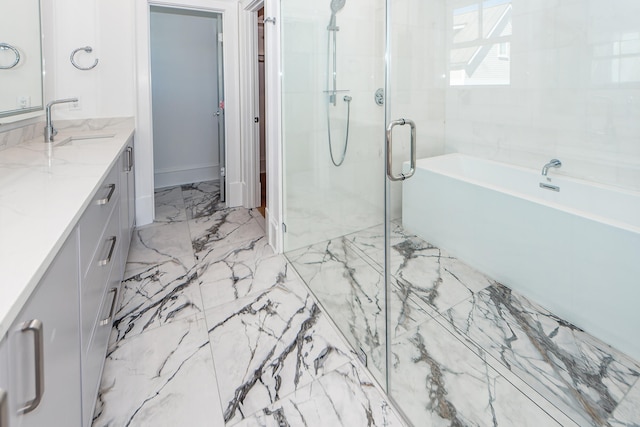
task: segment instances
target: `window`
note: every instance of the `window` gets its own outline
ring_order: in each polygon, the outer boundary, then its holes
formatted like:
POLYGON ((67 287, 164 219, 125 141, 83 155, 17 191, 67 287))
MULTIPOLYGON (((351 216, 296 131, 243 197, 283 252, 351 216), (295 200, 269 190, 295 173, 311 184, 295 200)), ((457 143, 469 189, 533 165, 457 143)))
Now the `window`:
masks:
POLYGON ((461 5, 459 1, 455 2, 456 6, 448 8, 452 24, 449 34, 449 80, 451 86, 470 85, 510 85, 510 43, 512 31, 512 9, 511 0, 494 0, 480 1, 474 0, 461 5))

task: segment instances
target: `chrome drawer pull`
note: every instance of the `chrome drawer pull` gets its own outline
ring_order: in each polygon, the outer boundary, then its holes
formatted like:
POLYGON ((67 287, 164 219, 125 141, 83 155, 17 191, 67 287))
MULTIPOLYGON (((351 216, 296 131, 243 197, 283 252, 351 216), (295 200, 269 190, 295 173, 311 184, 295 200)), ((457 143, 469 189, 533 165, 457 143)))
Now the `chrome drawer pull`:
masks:
POLYGON ((43 396, 45 383, 44 368, 44 357, 43 334, 43 324, 39 319, 35 319, 23 323, 20 332, 33 332, 34 344, 35 376, 35 397, 18 410, 18 414, 26 414, 36 409, 39 405, 43 396))
POLYGON ((128 172, 132 171, 133 167, 133 148, 131 147, 127 147, 126 151, 127 153, 127 167, 125 171, 128 172))
POLYGON ((7 394, 4 390, 0 389, 0 427, 8 427, 8 402, 7 394))
POLYGON ((113 194, 115 190, 116 186, 115 184, 110 184, 106 186, 110 189, 109 192, 105 198, 99 199, 96 202, 97 205, 104 205, 109 203, 113 194))
POLYGON ((113 254, 116 244, 117 238, 116 236, 113 236, 108 239, 108 241, 111 241, 111 246, 107 256, 107 258, 98 261, 98 265, 100 266, 104 266, 110 263, 110 262, 112 258, 113 254))
POLYGON ((118 292, 117 288, 113 288, 109 290, 109 293, 113 293, 113 297, 110 309, 109 315, 107 318, 100 321, 100 326, 104 326, 110 324, 112 320, 115 309, 115 307, 117 299, 117 292, 118 292))

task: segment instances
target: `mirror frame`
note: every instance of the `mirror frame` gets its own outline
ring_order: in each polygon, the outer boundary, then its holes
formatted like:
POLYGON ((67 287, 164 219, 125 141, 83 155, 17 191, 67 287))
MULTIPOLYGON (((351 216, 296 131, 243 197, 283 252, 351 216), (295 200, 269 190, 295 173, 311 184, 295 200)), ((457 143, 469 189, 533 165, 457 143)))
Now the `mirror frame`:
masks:
POLYGON ((44 77, 45 73, 44 48, 43 18, 42 9, 42 0, 37 0, 38 14, 39 42, 40 74, 40 91, 41 101, 39 105, 23 109, 0 111, 0 125, 4 124, 41 116, 44 114, 45 102, 45 81, 44 77))

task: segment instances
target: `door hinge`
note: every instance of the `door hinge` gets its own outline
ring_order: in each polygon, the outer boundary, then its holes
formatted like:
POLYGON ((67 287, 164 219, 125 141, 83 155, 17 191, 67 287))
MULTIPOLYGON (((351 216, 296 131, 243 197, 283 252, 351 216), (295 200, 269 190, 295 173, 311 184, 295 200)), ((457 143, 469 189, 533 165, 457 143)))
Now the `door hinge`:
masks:
POLYGON ((220 170, 220 176, 222 177, 226 177, 226 169, 225 167, 221 167, 220 170))
POLYGON ((254 123, 259 123, 259 117, 255 117, 254 119, 254 123))
POLYGON ((223 42, 223 33, 218 33, 218 42, 221 43, 223 42))
POLYGON ((282 223, 282 228, 284 233, 285 232, 286 234, 287 230, 287 227, 285 223, 282 223))

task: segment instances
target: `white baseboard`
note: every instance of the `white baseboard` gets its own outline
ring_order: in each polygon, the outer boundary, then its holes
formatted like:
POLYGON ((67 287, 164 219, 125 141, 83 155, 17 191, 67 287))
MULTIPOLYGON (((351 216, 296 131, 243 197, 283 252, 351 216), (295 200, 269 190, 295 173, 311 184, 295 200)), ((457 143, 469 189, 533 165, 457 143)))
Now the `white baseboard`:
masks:
POLYGON ((154 184, 155 188, 162 188, 198 182, 218 180, 220 179, 219 170, 219 164, 213 165, 206 165, 189 168, 178 169, 156 170, 154 174, 154 184))

